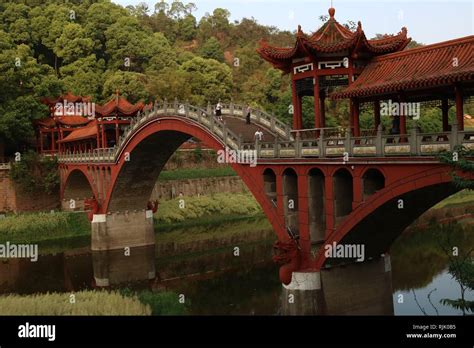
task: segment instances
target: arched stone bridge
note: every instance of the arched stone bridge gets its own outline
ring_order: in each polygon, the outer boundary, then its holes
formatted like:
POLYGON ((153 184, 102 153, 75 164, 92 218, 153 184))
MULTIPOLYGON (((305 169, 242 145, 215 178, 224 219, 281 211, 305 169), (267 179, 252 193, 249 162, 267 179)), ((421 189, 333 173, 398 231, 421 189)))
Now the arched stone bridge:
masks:
MULTIPOLYGON (((458 146, 474 149, 474 134, 458 130, 454 123, 450 133, 420 134, 415 131, 405 136, 383 135, 381 130, 364 137, 355 137, 338 129, 324 129, 294 132, 274 117, 262 111, 252 110, 252 125, 245 125, 244 107, 236 105, 223 105, 223 122, 216 119, 210 110, 176 102, 172 105, 156 104, 153 110, 139 116, 125 132, 116 148, 98 149, 93 152, 59 155, 61 182, 61 196, 65 209, 72 200, 77 203, 85 198, 89 199, 88 209, 92 209, 92 250, 106 250, 154 244, 153 215, 147 204, 158 176, 171 155, 188 139, 194 136, 216 151, 227 147, 233 150, 254 151, 257 157, 256 165, 229 163, 258 201, 276 232, 279 252, 276 259, 281 261, 280 278, 284 284, 290 283, 293 272, 317 272, 324 267, 344 260, 327 259, 322 245, 337 243, 365 246, 365 258, 377 257, 386 252, 395 238, 414 220, 433 205, 459 190, 452 184, 451 167, 442 163, 434 156, 441 151, 452 151, 458 146), (253 135, 257 128, 264 130, 263 142, 254 142, 253 135)), ((457 173, 472 180, 473 174, 457 173)))

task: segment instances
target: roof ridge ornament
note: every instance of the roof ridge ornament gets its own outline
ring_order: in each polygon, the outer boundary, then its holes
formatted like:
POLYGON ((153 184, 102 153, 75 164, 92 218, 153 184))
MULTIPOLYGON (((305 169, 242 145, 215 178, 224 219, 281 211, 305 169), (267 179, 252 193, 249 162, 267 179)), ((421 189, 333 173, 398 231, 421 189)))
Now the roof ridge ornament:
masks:
POLYGON ((335 12, 335 8, 334 8, 331 6, 328 10, 329 16, 330 14, 330 19, 334 19, 335 12))
POLYGON ((303 33, 301 25, 298 25, 297 32, 297 36, 300 37, 304 36, 304 33, 303 33))

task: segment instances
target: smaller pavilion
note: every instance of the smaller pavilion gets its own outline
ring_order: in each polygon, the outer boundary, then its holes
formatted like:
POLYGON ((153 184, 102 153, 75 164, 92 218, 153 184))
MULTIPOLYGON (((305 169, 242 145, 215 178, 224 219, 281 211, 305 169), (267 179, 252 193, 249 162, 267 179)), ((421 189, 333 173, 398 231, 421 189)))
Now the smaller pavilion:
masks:
POLYGON ((46 98, 42 101, 50 107, 50 113, 49 117, 35 122, 37 133, 37 144, 38 152, 44 154, 85 152, 100 148, 109 148, 115 146, 118 142, 120 137, 133 118, 139 113, 150 109, 152 105, 146 105, 142 102, 132 104, 117 92, 109 101, 102 105, 97 105, 88 97, 75 96, 69 93, 58 98, 46 98))

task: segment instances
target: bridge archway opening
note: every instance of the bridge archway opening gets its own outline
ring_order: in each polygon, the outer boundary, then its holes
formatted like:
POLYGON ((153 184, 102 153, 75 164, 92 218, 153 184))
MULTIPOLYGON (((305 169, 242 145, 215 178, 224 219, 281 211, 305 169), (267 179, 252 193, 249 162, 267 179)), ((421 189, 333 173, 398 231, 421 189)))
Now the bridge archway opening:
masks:
POLYGON ((326 225, 325 208, 324 200, 325 194, 325 177, 322 171, 317 168, 312 168, 308 174, 308 206, 309 224, 310 238, 312 243, 319 243, 324 241, 326 225))
POLYGON ((67 211, 76 210, 85 210, 84 204, 84 200, 88 198, 93 198, 94 194, 91 186, 85 174, 80 170, 75 169, 71 172, 68 177, 65 185, 62 197, 63 198, 62 205, 62 209, 67 211))
POLYGON ((339 168, 333 176, 334 204, 335 219, 336 225, 342 221, 346 216, 350 214, 352 210, 353 196, 353 178, 351 174, 348 170, 344 168, 339 168))
POLYGON ((298 177, 296 173, 292 168, 287 168, 283 173, 283 201, 286 227, 290 229, 295 234, 299 234, 298 203, 298 177))
POLYGON ((365 258, 375 258, 388 251, 393 242, 401 235, 403 231, 428 210, 438 203, 460 190, 453 183, 447 182, 427 186, 411 191, 389 200, 374 210, 370 215, 366 217, 353 227, 349 233, 345 235, 339 243, 342 244, 363 244, 365 247, 365 258), (403 202, 403 209, 400 209, 400 202, 403 202))
POLYGON ((269 168, 267 168, 263 173, 264 187, 264 191, 267 197, 272 203, 272 205, 276 206, 277 205, 277 201, 276 180, 276 176, 273 170, 269 168))
POLYGON ((385 187, 385 178, 383 174, 378 169, 372 168, 367 170, 364 174, 362 178, 363 188, 363 199, 366 200, 370 196, 374 194, 385 187))
POLYGON ((132 150, 129 155, 129 161, 125 161, 116 180, 109 202, 108 211, 112 212, 117 211, 143 210, 151 196, 160 173, 169 159, 183 143, 192 137, 192 135, 178 131, 170 130, 161 130, 151 134, 139 142, 132 150))

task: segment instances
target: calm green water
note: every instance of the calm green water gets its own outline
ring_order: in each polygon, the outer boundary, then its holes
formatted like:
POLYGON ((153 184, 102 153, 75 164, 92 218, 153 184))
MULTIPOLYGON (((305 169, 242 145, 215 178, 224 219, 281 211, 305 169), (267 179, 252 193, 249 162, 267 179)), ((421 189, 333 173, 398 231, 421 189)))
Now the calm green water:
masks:
MULTIPOLYGON (((272 262, 272 240, 245 244, 239 242, 240 256, 234 256, 234 245, 210 251, 167 257, 159 257, 154 248, 133 248, 130 256, 125 258, 122 252, 89 253, 87 238, 66 242, 56 247, 69 251, 41 256, 35 264, 21 258, 0 262, 0 293, 30 294, 44 292, 65 292, 96 288, 106 279, 111 288, 130 288, 160 290, 166 289, 185 294, 190 301, 189 313, 193 315, 273 315, 278 314, 281 285, 278 278, 278 266, 272 262)), ((424 312, 429 315, 461 315, 462 311, 440 304, 442 298, 456 299, 460 298, 460 287, 447 270, 448 261, 439 244, 439 232, 449 236, 463 251, 474 247, 474 224, 454 224, 420 229, 414 228, 399 238, 391 249, 393 301, 394 315, 420 315, 424 312)), ((248 227, 245 221, 213 227, 218 234, 230 228, 248 227)), ((474 300, 474 293, 467 291, 465 299, 474 300)), ((52 251, 55 246, 48 246, 52 251)))

